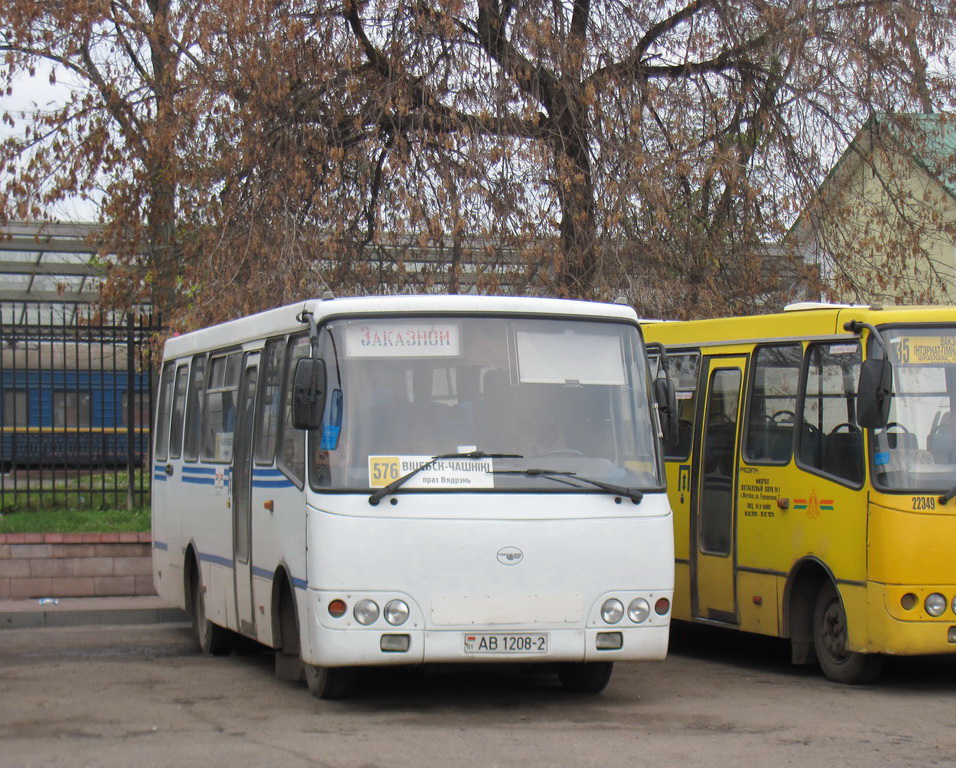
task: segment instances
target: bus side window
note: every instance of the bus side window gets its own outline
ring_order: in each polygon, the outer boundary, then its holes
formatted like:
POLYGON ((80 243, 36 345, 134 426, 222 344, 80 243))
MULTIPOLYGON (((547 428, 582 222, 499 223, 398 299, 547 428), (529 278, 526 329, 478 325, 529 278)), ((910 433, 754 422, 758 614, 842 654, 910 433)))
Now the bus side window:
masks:
POLYGON ((296 429, 292 425, 291 413, 292 407, 292 392, 295 366, 298 360, 310 356, 310 347, 308 337, 300 336, 289 341, 289 351, 285 368, 285 380, 282 418, 279 428, 277 466, 301 488, 304 482, 305 466, 305 431, 296 429))
POLYGON ((802 357, 802 349, 800 343, 786 345, 757 347, 754 356, 744 454, 747 461, 753 463, 788 463, 792 454, 796 417, 796 404, 802 357))
POLYGON ((211 358, 210 365, 209 387, 206 392, 204 412, 204 436, 202 450, 202 458, 209 461, 229 463, 232 459, 233 439, 235 427, 239 377, 241 370, 242 353, 238 352, 211 358))
POLYGON ((205 378, 206 360, 205 356, 195 356, 192 361, 186 401, 184 454, 184 459, 188 461, 198 460, 201 440, 202 410, 201 406, 205 387, 205 378))
POLYGON ((182 452, 184 421, 187 387, 188 366, 184 364, 178 367, 176 374, 170 431, 169 458, 173 459, 181 457, 182 452))
POLYGON ((168 427, 174 372, 174 363, 168 362, 163 367, 160 386, 159 404, 157 410, 155 453, 155 461, 165 461, 167 457, 169 432, 168 427))
POLYGON ((862 483, 864 476, 863 434, 856 422, 856 389, 861 361, 860 344, 855 342, 813 344, 808 349, 808 361, 803 380, 804 396, 798 449, 800 461, 803 465, 855 485, 862 483))
POLYGON ((700 355, 697 351, 688 353, 673 353, 668 355, 669 375, 676 387, 678 407, 678 442, 672 446, 665 446, 665 459, 672 461, 685 461, 690 457, 696 415, 698 380, 700 364, 700 355))
POLYGON ((255 429, 255 463, 261 465, 271 465, 275 457, 281 404, 283 366, 287 342, 282 338, 267 341, 263 352, 259 386, 260 390, 260 402, 255 429))

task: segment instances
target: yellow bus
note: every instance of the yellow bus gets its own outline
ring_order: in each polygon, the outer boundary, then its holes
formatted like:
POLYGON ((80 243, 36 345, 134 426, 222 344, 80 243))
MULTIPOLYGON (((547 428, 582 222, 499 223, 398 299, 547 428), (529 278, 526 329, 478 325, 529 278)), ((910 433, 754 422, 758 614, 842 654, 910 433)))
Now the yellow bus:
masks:
POLYGON ((681 322, 646 323, 643 328, 650 349, 666 350, 667 370, 677 389, 678 436, 666 455, 668 488, 674 517, 676 577, 673 618, 791 639, 793 663, 818 663, 828 678, 841 683, 867 683, 878 676, 886 655, 956 653, 956 307, 894 308, 802 304, 773 315, 681 322))

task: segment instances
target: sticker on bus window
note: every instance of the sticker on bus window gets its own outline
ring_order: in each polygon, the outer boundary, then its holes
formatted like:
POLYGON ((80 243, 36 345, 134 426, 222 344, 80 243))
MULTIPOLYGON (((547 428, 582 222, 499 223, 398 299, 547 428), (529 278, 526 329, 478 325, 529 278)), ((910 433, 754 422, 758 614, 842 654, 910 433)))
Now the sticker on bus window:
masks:
POLYGON ((896 350, 899 363, 903 365, 933 365, 956 364, 956 336, 919 336, 901 337, 891 341, 896 350))
MULTIPOLYGON (((494 488, 494 478, 491 459, 445 459, 437 462, 427 469, 420 472, 409 480, 403 487, 409 489, 437 488, 444 489, 454 488, 477 489, 494 488)), ((368 456, 369 474, 369 486, 373 488, 381 488, 432 460, 432 456, 368 456)))
POLYGON ((856 343, 850 343, 848 344, 835 344, 830 346, 828 351, 832 354, 851 354, 858 351, 859 347, 856 343))
POLYGON ((350 358, 442 357, 460 357, 460 328, 458 324, 445 322, 406 321, 396 320, 374 320, 347 325, 345 331, 346 354, 350 358))

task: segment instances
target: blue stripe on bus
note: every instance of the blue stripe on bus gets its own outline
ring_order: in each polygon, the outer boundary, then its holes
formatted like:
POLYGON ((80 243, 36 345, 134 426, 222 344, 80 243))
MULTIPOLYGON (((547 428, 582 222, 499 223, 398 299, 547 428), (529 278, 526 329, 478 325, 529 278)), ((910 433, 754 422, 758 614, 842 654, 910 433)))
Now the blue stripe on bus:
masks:
POLYGON ((284 477, 284 475, 279 469, 269 468, 253 468, 253 476, 274 477, 284 477))
POLYGON ((232 559, 204 553, 200 553, 198 558, 202 561, 225 566, 230 568, 234 568, 234 562, 232 559))
MULTIPOLYGON (((234 568, 234 560, 221 557, 215 555, 200 553, 198 558, 203 561, 225 566, 230 568, 234 568)), ((260 577, 271 580, 275 576, 275 572, 267 569, 256 566, 252 566, 251 570, 254 576, 260 577)), ((292 577, 291 580, 294 588, 303 589, 307 588, 307 580, 292 577)))
POLYGON ((256 488, 281 488, 294 487, 294 485, 291 481, 284 479, 254 480, 253 479, 252 486, 256 488))
POLYGON ((186 465, 182 467, 183 474, 196 474, 215 475, 217 468, 213 467, 206 467, 186 465))
POLYGON ((155 480, 162 481, 166 481, 167 479, 165 472, 161 473, 156 472, 158 473, 154 473, 153 478, 155 480))
POLYGON ((168 544, 165 542, 153 541, 153 547, 158 550, 167 551, 168 549, 168 544))
POLYGON ((214 477, 209 478, 203 477, 198 477, 182 476, 182 482, 190 484, 215 485, 216 481, 214 477))

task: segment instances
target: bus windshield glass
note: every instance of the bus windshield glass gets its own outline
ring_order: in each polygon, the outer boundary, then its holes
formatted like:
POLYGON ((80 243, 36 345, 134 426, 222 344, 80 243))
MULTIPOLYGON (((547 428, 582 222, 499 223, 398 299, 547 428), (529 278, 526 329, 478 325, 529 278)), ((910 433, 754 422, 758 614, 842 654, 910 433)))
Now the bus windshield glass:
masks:
MULTIPOLYGON (((519 471, 540 468, 634 489, 661 489, 662 475, 656 440, 657 426, 649 407, 646 359, 637 327, 626 323, 557 318, 395 316, 390 318, 334 319, 321 330, 322 354, 327 363, 329 396, 323 428, 310 435, 310 482, 315 489, 356 491, 382 488, 437 456, 473 452, 510 455, 496 458, 451 458, 433 463, 402 484, 402 490, 519 491, 574 492, 574 485, 519 471)), ((579 490, 595 490, 581 483, 579 490)))
POLYGON ((956 481, 956 327, 907 327, 882 330, 894 371, 893 391, 887 428, 874 430, 872 465, 875 485, 881 489, 918 493, 935 493, 949 490, 956 481))

